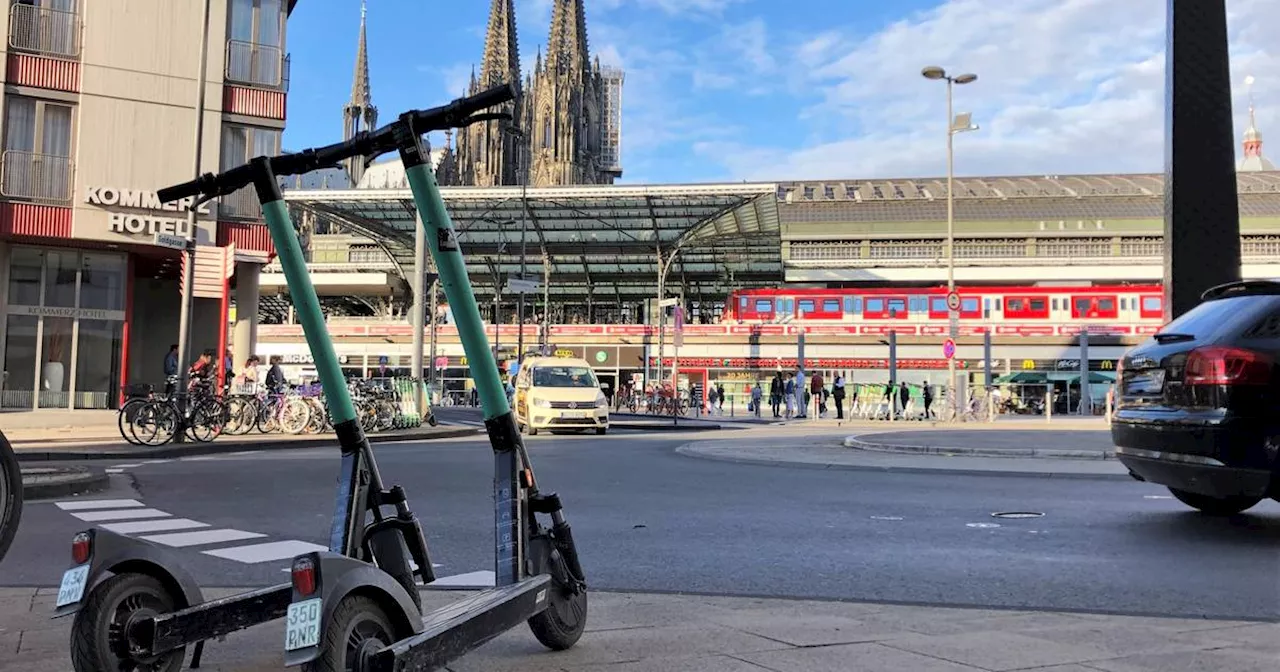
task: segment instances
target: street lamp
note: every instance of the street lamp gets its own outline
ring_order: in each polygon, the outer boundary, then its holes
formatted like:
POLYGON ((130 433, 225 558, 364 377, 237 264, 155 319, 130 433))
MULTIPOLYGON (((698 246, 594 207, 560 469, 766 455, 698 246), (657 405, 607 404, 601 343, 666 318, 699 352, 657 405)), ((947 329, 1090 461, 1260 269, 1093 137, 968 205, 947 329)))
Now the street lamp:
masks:
MULTIPOLYGON (((528 205, 527 194, 528 168, 521 152, 516 151, 517 159, 516 178, 521 187, 521 202, 520 275, 522 281, 526 280, 527 268, 527 233, 528 205)), ((517 311, 517 361, 522 363, 524 355, 524 305, 525 295, 523 284, 518 296, 517 311)), ((507 126, 503 132, 512 137, 514 145, 522 147, 525 137, 523 130, 515 126, 507 126)))
MULTIPOLYGON (((957 133, 978 130, 978 126, 971 124, 971 114, 965 113, 956 116, 953 112, 953 85, 969 84, 977 80, 977 74, 967 73, 953 77, 948 75, 944 69, 938 66, 927 66, 921 70, 922 76, 930 80, 945 80, 947 85, 946 91, 948 124, 947 129, 947 278, 948 296, 955 293, 954 262, 954 161, 953 139, 957 133)), ((951 419, 958 417, 956 405, 960 402, 957 386, 957 377, 954 357, 948 358, 949 392, 951 399, 951 419)), ((953 341, 958 335, 958 305, 954 309, 949 305, 949 335, 953 341)))

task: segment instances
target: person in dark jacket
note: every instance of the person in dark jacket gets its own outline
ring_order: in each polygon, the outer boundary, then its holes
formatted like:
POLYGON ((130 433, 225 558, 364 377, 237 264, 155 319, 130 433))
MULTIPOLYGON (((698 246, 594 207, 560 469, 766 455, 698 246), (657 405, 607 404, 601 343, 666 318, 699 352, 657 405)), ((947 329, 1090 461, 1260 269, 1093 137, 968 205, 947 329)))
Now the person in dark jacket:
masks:
POLYGON ((832 396, 835 402, 837 420, 841 420, 844 418, 843 411, 843 406, 845 395, 845 384, 844 377, 837 373, 833 382, 832 396))
POLYGON ((781 418, 780 408, 782 401, 783 385, 781 373, 776 373, 770 384, 770 401, 774 419, 781 418))
POLYGON ((907 407, 910 400, 910 389, 905 381, 900 384, 900 398, 902 413, 902 417, 906 418, 907 407))
POLYGON ((270 367, 265 378, 264 383, 269 393, 276 394, 280 393, 286 385, 286 380, 280 365, 282 358, 278 355, 272 355, 269 359, 270 367))

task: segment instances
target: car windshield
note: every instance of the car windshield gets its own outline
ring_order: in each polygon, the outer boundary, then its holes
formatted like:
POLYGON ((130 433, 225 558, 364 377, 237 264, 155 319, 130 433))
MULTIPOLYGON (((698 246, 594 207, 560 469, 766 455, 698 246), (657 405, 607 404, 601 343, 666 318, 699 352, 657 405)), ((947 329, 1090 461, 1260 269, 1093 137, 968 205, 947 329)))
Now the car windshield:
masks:
POLYGON ((533 385, 537 387, 580 388, 598 388, 598 383, 591 369, 585 367, 571 366, 546 366, 533 369, 533 385))

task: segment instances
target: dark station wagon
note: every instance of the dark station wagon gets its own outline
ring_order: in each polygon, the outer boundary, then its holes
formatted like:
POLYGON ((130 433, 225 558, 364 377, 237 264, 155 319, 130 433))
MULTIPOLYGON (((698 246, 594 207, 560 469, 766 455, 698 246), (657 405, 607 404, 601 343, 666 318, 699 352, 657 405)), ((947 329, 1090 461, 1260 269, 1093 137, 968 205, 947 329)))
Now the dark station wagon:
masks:
POLYGON ((1242 512, 1267 498, 1280 499, 1280 281, 1247 281, 1218 286, 1204 293, 1202 303, 1162 328, 1160 332, 1126 354, 1121 361, 1116 404, 1111 431, 1118 458, 1134 478, 1167 487, 1178 500, 1207 514, 1226 515, 1242 512))

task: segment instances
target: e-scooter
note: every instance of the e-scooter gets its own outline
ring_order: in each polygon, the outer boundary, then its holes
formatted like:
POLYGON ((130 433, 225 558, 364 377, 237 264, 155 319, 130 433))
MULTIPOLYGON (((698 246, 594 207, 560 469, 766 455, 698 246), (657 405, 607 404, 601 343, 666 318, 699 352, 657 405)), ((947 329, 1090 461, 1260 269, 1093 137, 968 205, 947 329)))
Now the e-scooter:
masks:
MULTIPOLYGON (((421 617, 418 612, 380 588, 386 568, 361 563, 343 550, 351 545, 358 529, 335 530, 329 551, 300 555, 292 564, 293 600, 286 615, 285 663, 324 672, 438 669, 520 623, 527 622, 536 638, 548 648, 563 651, 577 642, 585 628, 587 604, 586 581, 558 495, 541 493, 501 382, 466 270, 459 242, 421 142, 421 134, 508 115, 476 113, 513 99, 515 91, 506 85, 435 109, 406 112, 390 125, 316 153, 334 161, 356 156, 371 159, 394 150, 399 152, 437 271, 452 310, 484 411, 485 424, 494 454, 495 550, 495 587, 421 617), (545 528, 534 514, 549 515, 552 524, 545 528)), ((382 496, 379 478, 364 450, 344 456, 343 482, 339 485, 337 507, 351 512, 346 520, 359 520, 366 504, 374 511, 382 496)), ((288 279, 306 274, 292 234, 279 216, 271 229, 288 279)), ((265 172, 256 179, 263 189, 275 187, 275 178, 265 172)), ((304 324, 315 351, 311 328, 304 324)))
MULTIPOLYGON (((197 583, 172 551, 156 544, 104 530, 92 529, 75 534, 72 541, 72 567, 64 573, 55 604, 54 618, 73 615, 71 659, 76 672, 99 672, 103 670, 147 670, 173 672, 181 669, 187 645, 196 644, 190 667, 199 667, 205 641, 284 617, 291 603, 296 581, 206 602, 197 583)), ((360 427, 303 260, 274 176, 300 174, 336 165, 338 146, 318 151, 312 150, 270 158, 262 157, 219 175, 207 174, 194 181, 158 191, 162 202, 184 201, 190 207, 254 184, 279 251, 326 397, 343 458, 344 475, 340 480, 339 501, 348 501, 357 487, 368 497, 335 510, 331 562, 349 561, 368 590, 390 596, 405 613, 417 613, 419 598, 414 579, 429 583, 434 580, 424 535, 399 486, 383 491, 369 445, 360 427), (382 506, 394 506, 395 517, 382 516, 382 506), (371 480, 352 481, 352 473, 371 480)), ((507 99, 491 91, 482 109, 507 99)), ((455 101, 454 106, 475 105, 484 100, 455 101)))

